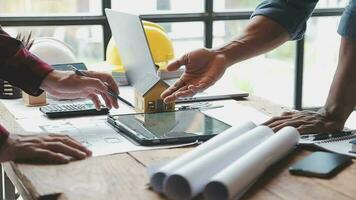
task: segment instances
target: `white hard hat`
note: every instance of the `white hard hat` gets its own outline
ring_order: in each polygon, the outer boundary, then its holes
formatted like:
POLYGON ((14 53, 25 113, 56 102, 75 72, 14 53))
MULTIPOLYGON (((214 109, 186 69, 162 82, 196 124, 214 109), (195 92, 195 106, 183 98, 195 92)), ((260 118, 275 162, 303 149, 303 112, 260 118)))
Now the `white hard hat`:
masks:
POLYGON ((58 64, 71 63, 75 63, 76 59, 72 49, 69 45, 61 41, 54 38, 47 37, 44 37, 40 38, 36 38, 30 50, 30 52, 38 57, 47 63, 51 65, 58 64))

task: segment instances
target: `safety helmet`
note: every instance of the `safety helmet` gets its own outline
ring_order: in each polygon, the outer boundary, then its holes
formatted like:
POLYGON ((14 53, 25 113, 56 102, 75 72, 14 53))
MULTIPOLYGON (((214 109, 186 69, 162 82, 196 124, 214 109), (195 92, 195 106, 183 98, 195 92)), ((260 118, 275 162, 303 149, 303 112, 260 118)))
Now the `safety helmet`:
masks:
POLYGON ((76 61, 75 56, 71 47, 67 44, 61 41, 54 38, 46 37, 42 37, 40 38, 36 38, 30 50, 30 52, 38 57, 47 63, 51 65, 58 64, 71 63, 75 63, 76 61))
MULTIPOLYGON (((174 51, 172 42, 166 33, 165 29, 161 26, 153 22, 143 21, 143 25, 148 42, 153 59, 156 65, 158 65, 161 69, 165 68, 168 63, 168 61, 174 58, 174 51)), ((122 62, 119 51, 112 37, 108 44, 106 51, 106 61, 111 64, 115 66, 114 71, 120 72, 124 72, 124 70, 122 62)))

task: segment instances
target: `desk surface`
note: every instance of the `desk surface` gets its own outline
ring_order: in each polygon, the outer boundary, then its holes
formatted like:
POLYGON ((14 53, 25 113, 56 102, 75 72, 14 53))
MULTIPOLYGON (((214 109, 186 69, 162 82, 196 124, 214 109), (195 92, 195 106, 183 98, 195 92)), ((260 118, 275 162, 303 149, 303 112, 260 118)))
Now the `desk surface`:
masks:
MULTIPOLYGON (((49 165, 36 165, 16 164, 11 162, 3 164, 5 170, 9 177, 20 192, 24 199, 36 199, 42 196, 57 193, 62 193, 61 199, 79 200, 84 199, 88 200, 109 199, 123 199, 128 200, 132 199, 153 200, 166 199, 147 189, 148 177, 145 170, 145 167, 157 161, 177 157, 191 148, 180 148, 178 149, 145 151, 90 158, 82 161, 78 161, 65 165, 47 166, 49 165)), ((352 165, 332 179, 328 180, 291 176, 287 170, 289 165, 310 153, 306 151, 297 150, 277 164, 265 173, 243 198, 246 199, 305 199, 356 199, 356 188, 354 183, 356 180, 356 165, 352 165)), ((253 107, 269 115, 278 115, 288 109, 256 97, 250 97, 245 101, 237 101, 241 104, 253 107)), ((21 131, 21 127, 16 121, 12 114, 0 103, 1 122, 12 131, 21 131)))

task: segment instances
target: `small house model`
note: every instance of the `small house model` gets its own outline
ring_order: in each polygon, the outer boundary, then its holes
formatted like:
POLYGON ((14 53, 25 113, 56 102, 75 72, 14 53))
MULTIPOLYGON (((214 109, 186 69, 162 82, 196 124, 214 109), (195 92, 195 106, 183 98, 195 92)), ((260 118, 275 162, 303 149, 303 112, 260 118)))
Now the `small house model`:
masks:
POLYGON ((139 83, 135 85, 135 106, 138 111, 145 113, 166 112, 170 111, 174 111, 175 107, 174 103, 165 104, 161 98, 160 96, 162 92, 168 88, 169 86, 167 83, 162 80, 157 76, 150 74, 146 74, 139 83))

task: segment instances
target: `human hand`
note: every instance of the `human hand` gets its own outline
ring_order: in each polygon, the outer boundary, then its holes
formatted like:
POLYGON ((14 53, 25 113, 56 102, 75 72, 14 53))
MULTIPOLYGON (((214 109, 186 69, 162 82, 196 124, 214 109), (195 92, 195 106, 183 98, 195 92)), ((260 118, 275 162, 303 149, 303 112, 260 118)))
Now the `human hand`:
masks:
POLYGON ((180 97, 192 96, 199 92, 203 91, 214 84, 215 82, 219 80, 224 73, 227 67, 227 62, 225 57, 223 54, 204 48, 190 52, 186 54, 179 59, 173 62, 167 66, 167 71, 174 71, 185 65, 186 68, 185 71, 180 78, 176 83, 161 94, 161 98, 167 103, 173 102, 180 97))
POLYGON ((285 112, 280 116, 272 118, 264 123, 262 124, 271 127, 275 133, 286 126, 290 126, 294 127, 298 130, 300 134, 321 133, 331 133, 336 132, 342 130, 344 126, 344 122, 337 117, 333 117, 328 115, 321 111, 317 112, 307 111, 303 111, 299 112, 285 112))
POLYGON ((72 160, 78 160, 83 159, 92 155, 91 151, 78 142, 72 138, 68 136, 62 135, 48 134, 44 135, 24 135, 10 134, 9 136, 2 146, 0 153, 1 161, 12 161, 30 163, 62 164, 70 162, 72 160))
POLYGON ((91 99, 98 110, 100 109, 100 101, 98 95, 102 97, 106 105, 106 107, 111 108, 113 107, 118 108, 117 98, 110 96, 108 92, 108 88, 111 88, 114 92, 118 94, 119 92, 117 85, 111 75, 105 73, 90 71, 86 71, 86 76, 81 76, 77 75, 73 72, 63 72, 55 70, 49 73, 42 83, 41 88, 45 90, 55 97, 63 99, 86 98, 91 99))

